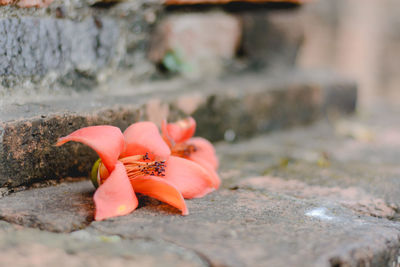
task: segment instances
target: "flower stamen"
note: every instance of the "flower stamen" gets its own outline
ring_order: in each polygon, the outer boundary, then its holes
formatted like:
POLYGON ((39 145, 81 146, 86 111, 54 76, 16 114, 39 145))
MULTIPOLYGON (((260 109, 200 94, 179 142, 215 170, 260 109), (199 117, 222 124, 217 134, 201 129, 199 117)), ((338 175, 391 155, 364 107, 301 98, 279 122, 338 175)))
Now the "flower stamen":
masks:
POLYGON ((165 161, 150 161, 147 152, 146 155, 138 155, 129 157, 121 158, 120 160, 125 166, 127 174, 130 179, 134 179, 135 177, 151 175, 154 176, 165 176, 165 170, 166 166, 165 161))

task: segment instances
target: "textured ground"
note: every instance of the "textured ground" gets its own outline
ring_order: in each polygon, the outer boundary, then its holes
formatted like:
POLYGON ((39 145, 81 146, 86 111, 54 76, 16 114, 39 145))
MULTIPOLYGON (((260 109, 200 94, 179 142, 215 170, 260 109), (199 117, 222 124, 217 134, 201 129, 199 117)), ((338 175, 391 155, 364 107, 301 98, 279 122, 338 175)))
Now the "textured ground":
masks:
POLYGON ((400 200, 400 118, 396 110, 378 111, 345 120, 335 121, 326 120, 308 127, 278 132, 237 143, 218 143, 217 148, 221 161, 220 174, 223 179, 222 189, 201 199, 187 201, 190 212, 189 216, 181 217, 177 210, 149 198, 142 198, 140 208, 130 215, 101 222, 93 222, 91 194, 93 190, 88 181, 72 182, 11 193, 4 191, 4 196, 0 200, 0 216, 5 222, 0 223, 0 265, 12 263, 16 266, 128 266, 346 266, 397 266, 400 253, 400 224, 399 220, 400 200))

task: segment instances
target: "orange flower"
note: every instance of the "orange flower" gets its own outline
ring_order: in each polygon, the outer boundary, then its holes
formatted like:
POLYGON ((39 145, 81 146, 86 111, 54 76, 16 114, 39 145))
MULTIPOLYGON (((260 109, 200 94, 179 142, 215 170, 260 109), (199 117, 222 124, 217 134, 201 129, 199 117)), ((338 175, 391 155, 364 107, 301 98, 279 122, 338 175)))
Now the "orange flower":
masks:
POLYGON ((207 171, 193 162, 172 155, 170 150, 161 137, 155 124, 150 122, 138 122, 127 128, 123 134, 119 128, 111 126, 93 126, 80 129, 65 137, 59 139, 56 145, 60 146, 67 142, 72 141, 80 142, 87 145, 96 151, 100 158, 100 162, 96 164, 95 172, 99 186, 94 195, 95 209, 95 220, 102 220, 112 217, 130 214, 139 204, 135 192, 144 194, 169 204, 179 209, 186 216, 188 212, 184 199, 202 196, 215 189, 213 179, 207 171))
POLYGON ((200 165, 208 171, 213 180, 214 189, 218 189, 221 182, 219 177, 216 171, 218 167, 219 163, 214 147, 208 140, 200 137, 193 137, 196 127, 196 121, 191 117, 172 123, 168 123, 164 120, 162 123, 162 136, 170 148, 172 155, 190 160, 200 165))

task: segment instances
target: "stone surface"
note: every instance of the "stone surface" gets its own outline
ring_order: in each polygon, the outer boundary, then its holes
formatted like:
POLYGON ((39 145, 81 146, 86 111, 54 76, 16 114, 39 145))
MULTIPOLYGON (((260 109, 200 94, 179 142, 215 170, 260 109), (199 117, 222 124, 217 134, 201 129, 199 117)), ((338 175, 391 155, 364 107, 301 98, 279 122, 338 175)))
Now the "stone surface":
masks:
POLYGON ((82 72, 89 71, 95 71, 109 63, 110 59, 116 54, 116 49, 119 34, 116 22, 111 20, 103 19, 87 19, 80 22, 75 22, 67 20, 36 18, 7 18, 0 20, 0 76, 6 76, 10 75, 21 76, 43 75, 51 70, 63 72, 72 68, 82 72))
MULTIPOLYGON (((278 54, 282 62, 292 64, 295 48, 291 42, 294 35, 286 36, 288 30, 286 19, 273 18, 266 20, 257 20, 262 26, 266 23, 271 40, 276 40, 267 47, 260 37, 260 45, 250 46, 258 32, 246 23, 246 38, 241 38, 243 29, 241 23, 246 14, 251 13, 257 18, 257 13, 270 14, 268 5, 259 12, 255 12, 254 5, 241 3, 245 6, 254 6, 246 13, 235 8, 222 10, 217 7, 206 9, 193 7, 192 11, 184 14, 178 10, 168 7, 158 0, 119 1, 75 0, 54 0, 47 8, 18 8, 13 5, 1 6, 0 11, 0 107, 5 103, 21 103, 58 97, 83 94, 89 90, 101 94, 105 91, 118 90, 113 85, 116 79, 124 79, 126 84, 118 83, 125 88, 131 86, 132 82, 136 84, 149 82, 154 79, 169 78, 175 71, 192 78, 199 79, 204 70, 209 75, 219 75, 245 69, 257 58, 249 52, 272 48, 273 52, 262 58, 262 63, 276 61, 276 50, 288 52, 288 61, 283 52, 278 54), (156 34, 154 29, 158 24, 159 28, 179 29, 168 34, 156 34), (148 53, 151 38, 156 44, 155 53, 148 53), (167 72, 148 58, 150 54, 157 63, 162 62, 167 72), (245 43, 249 53, 245 55, 241 50, 245 43), (190 40, 181 32, 190 32, 190 40), (167 18, 166 22, 159 24, 163 18, 167 18), (160 38, 168 41, 157 42, 160 38), (182 44, 183 49, 176 48, 182 44), (184 56, 191 58, 186 60, 184 56)), ((42 1, 24 1, 24 3, 38 3, 42 1)), ((292 27, 292 31, 297 31, 299 27, 292 27)), ((259 30, 260 25, 254 25, 259 30)))
POLYGON ((398 221, 399 189, 398 182, 400 174, 399 163, 400 140, 397 111, 392 111, 355 120, 324 122, 311 127, 277 133, 234 144, 221 144, 216 147, 221 160, 220 174, 223 179, 223 189, 202 199, 187 201, 190 215, 186 217, 179 216, 175 210, 164 204, 148 203, 129 216, 90 224, 89 231, 111 234, 119 233, 130 237, 157 236, 203 253, 214 265, 221 266, 395 266, 398 262, 400 244, 398 240, 400 225, 398 221), (129 227, 133 224, 139 227, 129 227))
MULTIPOLYGON (((97 258, 101 264, 117 263, 130 264, 140 263, 146 266, 155 266, 164 261, 166 265, 199 266, 397 266, 400 253, 399 186, 400 123, 399 110, 394 109, 343 120, 329 115, 327 120, 308 127, 283 131, 235 143, 219 143, 216 147, 220 160, 220 174, 223 180, 221 189, 200 199, 187 200, 189 216, 181 216, 178 211, 170 206, 146 197, 139 197, 140 206, 132 214, 99 222, 93 222, 83 230, 59 235, 24 229, 17 229, 5 223, 0 224, 0 263, 9 261, 7 255, 24 254, 18 260, 27 265, 39 259, 33 257, 39 251, 49 251, 40 260, 44 262, 51 261, 53 257, 90 264, 97 258), (101 255, 94 260, 91 255, 101 255)), ((92 212, 93 207, 86 197, 75 197, 89 185, 87 181, 14 193, 0 199, 0 216, 7 213, 9 218, 26 215, 39 224, 47 217, 37 210, 48 210, 50 214, 68 214, 76 217, 78 211, 70 208, 71 203, 88 213, 92 212), (69 187, 73 195, 64 194, 57 198, 59 203, 52 208, 53 202, 46 201, 46 194, 58 193, 69 187), (30 208, 29 203, 42 203, 41 208, 30 208), (27 199, 26 203, 20 204, 21 199, 27 199)), ((67 230, 72 221, 66 220, 57 224, 67 230)), ((21 225, 36 227, 28 220, 20 220, 21 225)), ((42 229, 56 231, 48 222, 42 229)))
POLYGON ((30 229, 25 229, 17 228, 3 222, 0 223, 0 265, 5 266, 27 267, 30 266, 61 266, 59 267, 76 266, 122 266, 185 266, 196 267, 209 266, 208 262, 201 256, 195 252, 172 243, 159 240, 142 239, 138 238, 134 240, 127 240, 115 235, 114 236, 104 235, 94 235, 82 230, 69 235, 61 234, 56 234, 30 229))
POLYGON ((384 112, 379 115, 366 115, 365 119, 333 120, 329 123, 319 123, 312 127, 289 131, 256 138, 251 141, 235 145, 220 145, 219 150, 224 161, 222 175, 226 175, 225 186, 232 188, 244 186, 252 189, 265 188, 281 191, 287 194, 305 198, 317 198, 336 199, 335 201, 342 202, 361 212, 374 216, 392 218, 398 216, 392 212, 397 212, 400 204, 399 191, 399 182, 400 170, 399 166, 400 136, 398 109, 388 112, 384 112), (257 177, 254 181, 245 182, 241 180, 244 176, 257 177), (241 171, 230 172, 229 169, 241 171))
POLYGON ((357 214, 335 203, 318 200, 305 200, 274 192, 253 192, 245 190, 221 190, 202 199, 187 201, 190 215, 183 217, 166 205, 147 205, 137 210, 130 215, 101 222, 93 222, 87 231, 109 235, 118 234, 131 238, 143 237, 160 238, 200 252, 208 258, 213 266, 327 266, 338 263, 351 266, 369 263, 376 266, 396 262, 399 250, 398 237, 400 225, 390 221, 357 214))
POLYGON ((95 153, 85 146, 75 143, 67 144, 61 148, 53 146, 58 138, 66 135, 79 128, 90 125, 107 124, 118 126, 123 130, 132 123, 145 119, 152 119, 159 123, 166 116, 172 120, 191 114, 198 122, 197 134, 214 141, 226 138, 239 140, 259 133, 312 122, 328 111, 351 112, 355 109, 356 87, 351 81, 344 80, 337 76, 319 76, 296 73, 292 73, 289 77, 254 75, 245 75, 204 82, 158 82, 145 86, 135 88, 136 92, 127 91, 101 96, 89 94, 74 98, 30 104, 4 106, 0 113, 0 185, 15 186, 32 183, 40 179, 55 179, 59 177, 87 175, 96 157, 95 153))
MULTIPOLYGON (((106 86, 107 82, 113 83, 114 76, 125 76, 126 81, 125 88, 132 83, 148 82, 153 78, 166 77, 164 73, 159 71, 156 64, 149 60, 149 54, 157 63, 164 60, 171 61, 168 75, 173 68, 184 69, 185 75, 197 78, 203 70, 210 74, 217 75, 231 71, 228 67, 244 69, 248 61, 237 57, 237 51, 241 44, 242 28, 240 15, 228 10, 220 11, 212 8, 203 13, 193 12, 182 14, 178 11, 170 10, 158 0, 118 1, 105 2, 94 0, 77 1, 71 0, 54 0, 47 8, 19 8, 9 5, 0 8, 0 105, 11 102, 18 103, 40 99, 73 94, 77 95, 87 91, 95 91, 100 94, 105 90, 115 90, 106 86), (170 17, 166 22, 159 25, 159 29, 168 28, 167 34, 155 34, 154 27, 159 24, 160 19, 170 17), (153 53, 148 53, 151 38, 157 45, 153 53), (190 32, 190 41, 185 33, 183 38, 181 32, 190 32), (167 41, 158 42, 160 38, 167 41), (170 56, 165 58, 165 52, 170 56)), ((275 29, 286 28, 286 22, 275 19, 261 22, 271 23, 271 28, 275 29)), ((288 38, 278 38, 274 45, 286 47, 288 38)), ((274 58, 263 57, 262 61, 274 61, 276 52, 268 54, 274 58)), ((22 1, 26 3, 38 3, 46 1, 22 1)), ((258 47, 267 49, 262 41, 258 47)), ((265 8, 261 13, 266 14, 269 9, 265 8)))
POLYGON ((163 1, 168 5, 185 4, 223 4, 231 2, 244 2, 257 3, 276 2, 282 2, 299 3, 304 2, 301 0, 167 0, 163 1))
POLYGON ((306 183, 296 180, 286 180, 281 178, 269 176, 262 176, 258 177, 253 177, 245 179, 238 184, 238 188, 245 188, 251 190, 266 190, 272 192, 278 192, 293 196, 297 198, 308 199, 319 199, 317 200, 336 202, 346 207, 354 210, 360 213, 372 216, 379 217, 393 218, 396 212, 395 208, 389 205, 381 198, 376 197, 367 193, 362 189, 355 187, 348 187, 342 188, 338 186, 336 187, 327 187, 315 185, 307 185, 306 183))
POLYGON ((118 71, 123 72, 129 68, 129 79, 140 80, 155 73, 155 68, 146 57, 147 49, 153 25, 157 22, 158 14, 162 5, 157 1, 133 1, 111 5, 107 8, 95 5, 95 1, 62 1, 56 0, 49 7, 40 9, 20 9, 9 6, 0 8, 0 62, 0 104, 14 102, 32 101, 35 97, 48 98, 52 96, 69 95, 87 91, 96 90, 118 71))
POLYGON ((243 22, 243 29, 242 52, 245 57, 249 62, 249 67, 257 68, 277 68, 281 69, 294 67, 296 65, 297 55, 303 42, 304 36, 304 32, 301 14, 301 10, 295 9, 290 9, 286 10, 276 10, 261 12, 250 11, 241 13, 240 16, 243 22))
POLYGON ((52 187, 48 187, 28 190, 19 192, 0 198, 0 219, 9 222, 35 228, 56 232, 68 232, 83 228, 89 224, 93 219, 94 206, 92 198, 94 188, 90 181, 82 181, 84 182, 65 183, 52 187))
POLYGON ((178 71, 182 72, 189 71, 216 74, 221 71, 223 60, 233 59, 239 46, 242 32, 242 27, 239 18, 222 12, 210 12, 206 13, 174 14, 163 19, 158 25, 155 33, 152 37, 152 42, 149 54, 150 59, 157 63, 161 63, 172 71, 178 71), (174 57, 176 58, 175 66, 170 66, 167 60, 174 57), (177 66, 180 64, 186 66, 177 66), (177 68, 176 70, 171 68, 177 68))
MULTIPOLYGON (((258 80, 256 75, 243 76, 233 80, 227 76, 223 81, 227 88, 238 88, 239 90, 232 91, 228 90, 225 94, 215 94, 208 98, 206 104, 194 111, 193 116, 197 119, 199 126, 196 133, 213 141, 225 139, 229 141, 247 138, 256 134, 289 127, 294 125, 307 124, 324 115, 331 112, 350 113, 354 110, 357 96, 357 88, 349 81, 339 79, 334 76, 314 73, 311 77, 297 72, 290 72, 286 75, 268 76, 258 80)), ((210 85, 212 92, 223 91, 210 85)))

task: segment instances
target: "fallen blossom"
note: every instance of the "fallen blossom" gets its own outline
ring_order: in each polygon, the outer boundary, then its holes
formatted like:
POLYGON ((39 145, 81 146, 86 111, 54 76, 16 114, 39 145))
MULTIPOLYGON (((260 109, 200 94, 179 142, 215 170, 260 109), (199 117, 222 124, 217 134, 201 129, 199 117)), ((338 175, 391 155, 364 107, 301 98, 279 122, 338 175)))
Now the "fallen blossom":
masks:
POLYGON ((162 136, 170 148, 172 155, 190 160, 200 165, 208 171, 213 178, 214 187, 218 188, 220 184, 220 179, 216 171, 218 167, 219 163, 214 147, 209 141, 201 137, 193 137, 196 129, 196 121, 191 117, 180 120, 174 123, 168 123, 164 120, 162 123, 162 136))
POLYGON ((56 145, 60 146, 69 141, 76 141, 87 145, 96 151, 101 159, 95 165, 94 171, 99 186, 94 195, 95 209, 95 220, 102 220, 131 213, 139 205, 135 193, 140 193, 152 197, 169 204, 179 209, 183 215, 188 215, 188 210, 183 198, 190 198, 201 197, 215 189, 213 178, 204 168, 193 162, 179 157, 171 156, 171 151, 162 138, 155 124, 150 122, 138 122, 130 126, 122 133, 119 128, 105 125, 82 128, 65 137, 59 139, 56 145))

